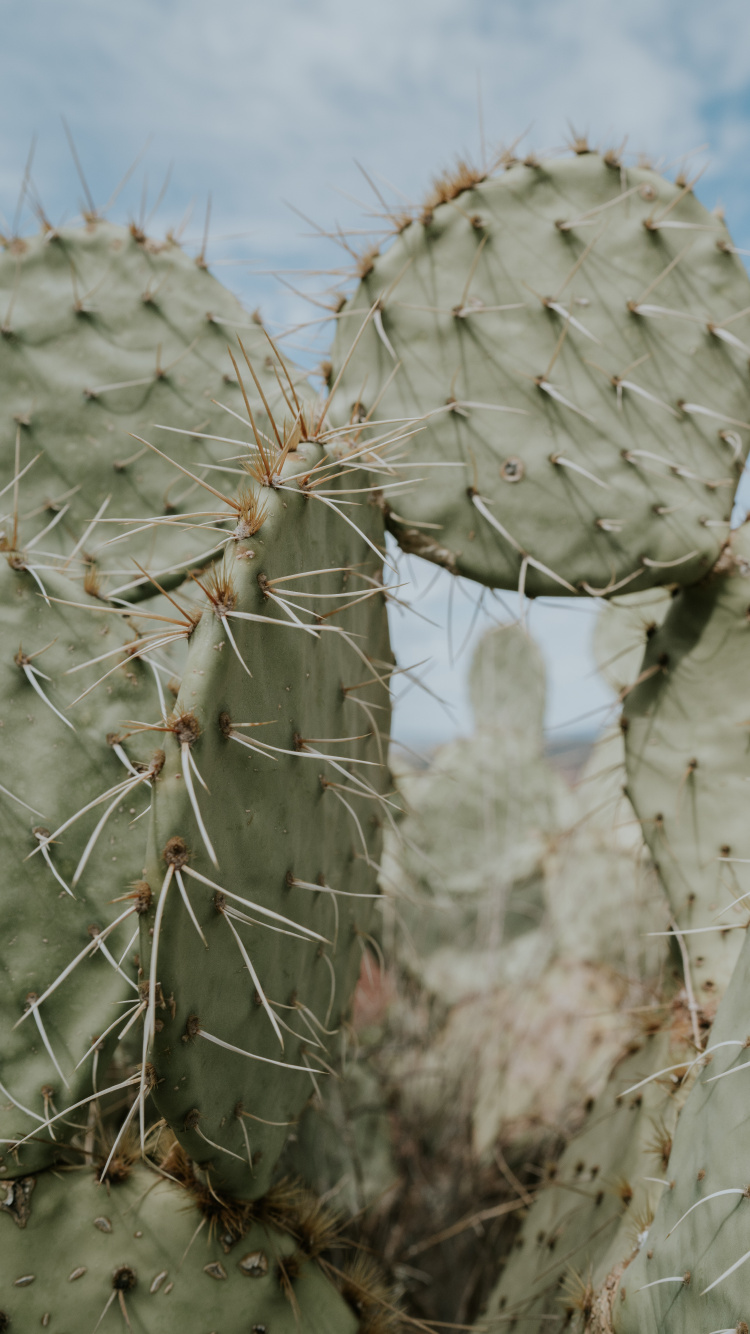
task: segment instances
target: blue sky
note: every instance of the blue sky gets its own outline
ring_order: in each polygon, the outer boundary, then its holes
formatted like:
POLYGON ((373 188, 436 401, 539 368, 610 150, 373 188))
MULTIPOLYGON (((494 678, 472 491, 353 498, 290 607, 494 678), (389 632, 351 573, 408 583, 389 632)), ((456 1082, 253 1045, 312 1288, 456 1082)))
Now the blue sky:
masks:
MULTIPOLYGON (((288 280, 309 290, 308 270, 342 267, 342 251, 315 236, 284 200, 325 226, 359 227, 373 199, 354 159, 413 199, 420 198, 433 175, 460 153, 481 156, 477 89, 480 84, 486 149, 527 132, 524 144, 539 151, 562 144, 573 126, 603 146, 628 138, 628 150, 668 164, 687 154, 696 168, 706 167, 697 192, 710 207, 720 200, 737 244, 750 249, 750 10, 746 0, 437 0, 214 0, 131 0, 123 6, 108 0, 0 0, 0 210, 11 226, 30 139, 38 134, 33 176, 50 217, 75 217, 82 197, 59 117, 70 123, 96 204, 104 204, 127 167, 152 134, 145 156, 113 207, 113 218, 137 217, 153 209, 171 163, 170 188, 149 227, 158 233, 194 207, 184 237, 199 248, 208 194, 213 197, 208 257, 217 275, 278 326, 308 318, 304 305, 267 270, 303 270, 288 280)), ((550 721, 560 734, 561 724, 607 702, 607 694, 589 675, 591 612, 578 603, 564 611, 535 605, 530 624, 545 648, 551 678, 550 721)), ((427 696, 411 690, 400 711, 399 730, 412 744, 427 745, 469 724, 461 686, 469 649, 452 668, 446 633, 405 617, 393 626, 402 659, 434 658, 427 682, 455 702, 453 721, 427 696)), ((471 623, 472 608, 460 588, 453 597, 453 648, 458 649, 471 623)), ((446 581, 442 580, 418 605, 444 624, 447 602, 446 581)), ((295 353, 312 365, 326 350, 323 341, 295 353)))

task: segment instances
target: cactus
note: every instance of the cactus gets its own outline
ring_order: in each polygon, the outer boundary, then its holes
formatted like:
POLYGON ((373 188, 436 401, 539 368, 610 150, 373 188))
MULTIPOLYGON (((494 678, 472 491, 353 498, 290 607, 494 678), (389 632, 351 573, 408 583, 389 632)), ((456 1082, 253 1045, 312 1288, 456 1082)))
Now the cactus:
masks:
POLYGON ((403 547, 483 583, 539 593, 612 593, 670 581, 691 584, 713 565, 727 532, 734 489, 746 454, 749 413, 743 316, 750 302, 750 283, 721 219, 706 212, 686 185, 677 186, 648 169, 624 167, 615 156, 588 152, 569 158, 514 163, 498 178, 461 174, 445 182, 420 217, 406 223, 382 257, 371 253, 360 267, 361 283, 339 318, 332 360, 340 418, 416 421, 408 457, 420 483, 382 500, 389 527, 403 547))
POLYGON ((405 924, 418 943, 414 966, 446 972, 451 960, 469 962, 473 988, 480 957, 492 956, 491 972, 495 976, 497 947, 538 926, 543 914, 542 861, 549 838, 563 824, 566 793, 562 782, 543 758, 544 671, 540 651, 521 626, 510 625, 487 631, 477 646, 470 668, 470 693, 474 718, 474 733, 439 748, 428 771, 402 776, 401 789, 411 813, 404 822, 402 838, 392 845, 408 888, 406 902, 399 908, 405 924))
POLYGON ((641 669, 645 642, 664 619, 671 603, 670 589, 659 587, 632 594, 625 594, 611 598, 602 604, 594 626, 593 645, 594 654, 600 675, 622 700, 626 698, 641 669))
MULTIPOLYGON (((163 730, 166 761, 155 795, 147 877, 153 893, 140 933, 149 1001, 143 1048, 154 1068, 153 1100, 191 1156, 210 1167, 212 1182, 248 1197, 265 1193, 287 1133, 319 1079, 327 1079, 326 1036, 338 1028, 356 981, 373 914, 381 824, 390 814, 378 727, 387 726, 391 661, 379 562, 356 531, 329 504, 315 503, 314 483, 332 469, 319 447, 301 445, 288 459, 264 502, 264 525, 252 539, 238 541, 235 563, 216 570, 204 587, 208 605, 193 636, 173 716, 163 730)), ((373 547, 378 537, 380 513, 371 506, 360 521, 373 547)), ((345 486, 358 476, 348 469, 345 486)))
POLYGON ((560 781, 540 752, 545 683, 537 648, 518 625, 490 631, 480 643, 470 671, 477 732, 438 751, 429 770, 399 779, 409 807, 401 844, 388 834, 387 886, 395 881, 401 892, 397 915, 406 928, 391 947, 404 975, 389 1012, 382 1043, 374 1058, 385 1086, 397 1094, 399 1113, 435 1161, 452 1162, 462 1174, 488 1164, 497 1145, 515 1169, 559 1149, 560 1140, 577 1131, 585 1102, 602 1092, 613 1064, 621 1060, 640 1031, 632 1011, 649 1004, 663 964, 665 940, 643 940, 643 933, 665 926, 666 912, 659 885, 622 791, 624 756, 620 730, 596 746, 575 793, 560 793, 560 781), (519 873, 518 859, 532 831, 528 873, 515 883, 516 902, 534 888, 538 915, 521 933, 492 943, 488 925, 497 909, 498 880, 519 873), (491 859, 481 851, 484 826, 495 841, 495 881, 482 879, 491 859), (476 821, 488 809, 486 826, 476 821))
MULTIPOLYGON (((19 245, 13 315, 0 368, 14 384, 6 400, 19 409, 11 447, 13 516, 5 534, 6 625, 21 642, 6 692, 12 723, 3 736, 19 755, 2 798, 13 862, 35 853, 29 870, 14 869, 17 929, 6 956, 13 983, 3 1021, 3 1171, 26 1175, 65 1151, 80 1152, 83 1129, 67 1109, 93 1114, 91 1070, 100 1090, 118 1036, 146 1016, 140 1073, 126 1073, 112 1091, 137 1083, 139 1095, 119 1129, 114 1151, 137 1110, 144 1134, 146 1094, 177 1116, 177 1128, 201 1159, 226 1159, 212 1180, 263 1194, 287 1132, 326 1066, 316 1060, 344 1012, 370 938, 381 820, 389 814, 380 728, 387 736, 390 660, 381 573, 382 517, 366 504, 350 516, 331 496, 357 485, 345 438, 333 459, 303 440, 308 431, 292 377, 278 361, 274 394, 293 418, 277 425, 253 367, 264 410, 256 415, 234 362, 250 425, 232 430, 250 475, 233 500, 206 483, 204 459, 193 465, 196 497, 207 492, 219 551, 229 542, 235 558, 202 578, 207 603, 194 583, 170 603, 161 592, 131 612, 121 593, 141 598, 153 590, 152 565, 166 568, 162 590, 184 578, 188 556, 206 543, 200 514, 183 516, 179 525, 158 522, 165 480, 181 473, 146 447, 137 474, 112 466, 122 451, 110 447, 93 456, 84 414, 97 410, 102 433, 163 418, 203 442, 220 413, 197 422, 197 410, 220 385, 219 367, 195 352, 196 334, 238 314, 229 296, 174 248, 162 254, 121 230, 97 223, 87 230, 19 245), (155 796, 154 836, 170 823, 171 872, 199 952, 184 937, 179 913, 144 880, 146 822, 129 829, 122 801, 147 783, 155 796), (91 517, 101 523, 104 481, 113 489, 128 548, 140 557, 135 589, 108 590, 100 574, 119 562, 91 561, 91 517), (135 359, 155 352, 154 319, 185 346, 186 384, 170 372, 134 386, 135 359), (76 485, 69 509, 60 497, 43 558, 18 522, 58 476, 76 485), (67 716, 61 674, 88 661, 84 686, 106 673, 106 684, 77 704, 78 733, 70 740, 67 716), (70 312, 65 283, 80 283, 83 263, 111 298, 108 317, 83 307, 70 312), (170 715, 159 679, 173 641, 188 645, 184 689, 170 715), (142 914, 141 997, 127 939, 142 914), (217 1143, 225 1098, 241 1157, 217 1143), (170 1086, 178 1056, 196 1078, 176 1099, 170 1086), (175 988, 191 1002, 175 1034, 170 1013, 175 988), (42 918, 28 911, 27 890, 48 894, 54 892, 42 918), (271 1037, 246 1022, 256 999, 271 1037), (209 1035, 245 1051, 258 1038, 250 1060, 204 1039, 209 1035), (52 828, 34 840, 32 802, 52 828), (27 465, 28 430, 45 452, 27 465), (30 424, 15 398, 36 394, 30 424), (261 925, 248 933, 238 896, 261 925), (199 879, 224 877, 225 899, 199 879), (120 761, 132 766, 123 786, 113 787, 120 761), (36 934, 55 943, 40 962, 36 934), (168 1036, 191 1038, 169 1057, 168 1036), (31 334, 35 301, 47 319, 31 334), (112 1004, 133 999, 120 1024, 112 1004), (197 779, 200 764, 214 793, 203 793, 197 779), (187 838, 184 854, 174 851, 179 828, 187 838), (26 731, 37 723, 38 744, 27 744, 26 731), (126 907, 113 914, 109 901, 125 897, 126 907), (81 376, 100 391, 83 395, 81 376), (207 301, 222 316, 206 321, 207 301), (69 432, 77 448, 60 447, 69 432), (204 959, 204 939, 217 945, 204 959)), ((150 854, 150 878, 165 879, 158 839, 150 854)))
MULTIPOLYGON (((338 1293, 304 1244, 279 1238, 280 1158, 288 1132, 331 1070, 330 1040, 341 1027, 372 932, 383 825, 395 821, 385 762, 391 669, 382 575, 384 520, 403 546, 483 583, 528 592, 615 595, 670 582, 679 588, 635 678, 628 658, 622 685, 629 793, 668 894, 685 985, 659 991, 645 1041, 621 1060, 528 1216, 519 1248, 489 1304, 492 1320, 583 1319, 588 1329, 699 1328, 684 1270, 675 1300, 670 1258, 693 1251, 717 1320, 742 1320, 732 1198, 728 1227, 693 1171, 716 1114, 734 1144, 733 1078, 704 1093, 702 1038, 737 957, 742 935, 711 919, 742 908, 740 786, 747 776, 742 703, 748 536, 725 540, 750 417, 740 319, 748 307, 748 280, 721 221, 655 172, 582 151, 571 161, 513 163, 503 177, 449 180, 382 256, 370 256, 339 322, 328 404, 313 418, 272 346, 251 324, 253 401, 237 369, 223 375, 226 332, 249 322, 231 296, 178 250, 98 220, 12 245, 0 259, 0 300, 6 301, 0 353, 0 447, 13 504, 2 539, 6 677, 3 739, 13 760, 0 795, 3 841, 12 869, 6 967, 13 982, 2 1013, 2 1126, 13 1278, 2 1296, 4 1320, 76 1319, 89 1272, 93 1319, 162 1320, 157 1302, 175 1293, 170 1321, 213 1317, 212 1280, 222 1280, 222 1319, 336 1330, 377 1334, 398 1319, 366 1265, 356 1264, 338 1293), (162 1169, 190 1192, 189 1205, 143 1167, 117 1187, 115 1169, 138 1125, 143 1152, 152 1105, 177 1139, 162 1169), (90 1237, 92 1139, 101 1115, 113 1129, 97 1171, 118 1218, 90 1237), (675 1194, 658 1204, 653 1286, 638 1307, 624 1271, 651 1273, 643 1254, 675 1133, 675 1194), (215 1251, 217 1243, 265 1251, 269 1272, 231 1271, 215 1251), (209 1216, 209 1262, 196 1277, 178 1258, 209 1216), (111 673, 69 711, 62 674, 85 663, 84 687, 111 673), (110 1243, 140 1209, 146 1226, 116 1259, 110 1243), (151 822, 131 821, 125 798, 151 790, 151 822), (147 1293, 135 1255, 144 1239, 155 1264, 147 1293), (44 516, 34 541, 18 513, 44 516), (380 447, 409 437, 407 461, 380 447), (719 692, 722 712, 706 722, 705 700, 719 692), (160 678, 172 672, 175 700, 170 712, 160 678), (85 1164, 53 1177, 52 1161, 85 1164), (85 1234, 90 1261, 70 1258, 85 1234), (228 494, 222 472, 243 475, 228 494), (107 1100, 128 1091, 127 1111, 107 1100)), ((574 1007, 620 1005, 625 989, 610 965, 649 973, 640 952, 607 940, 607 922, 587 909, 608 848, 571 837, 576 867, 547 846, 565 804, 541 757, 542 680, 522 630, 489 635, 472 672, 472 698, 481 736, 448 747, 417 800, 444 874, 450 950, 439 927, 425 934, 437 991, 465 993, 466 968, 449 960, 480 939, 506 972, 493 1035, 470 1004, 446 1021, 443 1050, 459 1067, 478 1032, 482 1066, 473 1118, 476 1153, 516 1134, 519 1152, 534 1114, 568 1134, 585 1087, 602 1087, 609 1020, 566 1041, 569 1065, 550 1078, 565 1013, 546 1023, 550 997, 569 989, 574 1007), (489 787, 515 838, 493 839, 489 857, 507 895, 486 894, 487 864, 469 868, 453 834, 462 810, 478 830, 489 787), (515 919, 529 890, 542 925, 515 919), (504 1014, 525 987, 531 996, 509 1023, 504 1014), (522 665, 521 708, 507 690, 522 665)), ((745 974, 741 960, 713 1035, 735 1044, 745 974)), ((662 909, 634 897, 628 932, 662 909)), ((316 1174, 302 1137, 296 1160, 316 1174)), ((707 1175, 723 1170, 723 1145, 707 1175)))
POLYGON ((104 1191, 89 1168, 59 1174, 48 1172, 16 1181, 0 1211, 3 1263, 0 1285, 0 1324, 15 1331, 42 1327, 110 1330, 125 1327, 146 1331, 214 1328, 272 1334, 353 1334, 377 1329, 362 1316, 378 1314, 383 1332, 391 1328, 389 1310, 380 1303, 380 1284, 367 1284, 318 1257, 336 1238, 337 1227, 301 1190, 278 1189, 255 1214, 222 1208, 194 1176, 185 1158, 169 1153, 158 1171, 135 1164, 125 1170, 125 1179, 104 1191))
POLYGON ((690 1042, 690 1021, 684 1006, 678 1005, 671 1013, 667 997, 666 1010, 657 1005, 645 1022, 655 1024, 639 1045, 616 1066, 602 1095, 590 1105, 585 1122, 551 1170, 526 1218, 517 1246, 487 1306, 486 1321, 519 1321, 530 1330, 564 1327, 577 1317, 579 1330, 599 1328, 589 1324, 600 1285, 643 1244, 666 1183, 664 1179, 677 1115, 685 1097, 685 1085, 695 1073, 690 1042))
POLYGON ((745 791, 750 774, 745 687, 750 648, 747 608, 750 601, 750 529, 735 530, 720 563, 707 579, 677 594, 662 625, 648 639, 639 679, 627 696, 623 712, 628 791, 668 895, 678 939, 694 989, 693 1004, 711 1014, 727 985, 740 950, 746 921, 744 859, 750 858, 750 845, 744 815, 745 791))
MULTIPOLYGON (((31 573, 0 561, 0 623, 2 627, 2 697, 3 785, 0 791, 0 841, 4 878, 3 986, 1 1020, 0 1170, 6 1177, 28 1173, 50 1161, 72 1134, 69 1108, 92 1095, 92 1078, 100 1087, 119 1032, 137 1022, 139 1003, 133 954, 139 901, 137 885, 143 868, 143 823, 131 824, 144 809, 164 757, 151 736, 124 741, 119 734, 123 717, 158 708, 159 697, 150 666, 132 656, 134 639, 153 622, 104 613, 105 605, 57 570, 43 570, 45 598, 31 573), (89 689, 103 671, 109 672, 106 688, 89 689)), ((88 1104, 79 1113, 85 1123, 88 1104)))
MULTIPOLYGON (((231 438, 250 439, 249 424, 242 432, 232 414, 243 413, 243 400, 225 350, 239 332, 258 365, 259 381, 272 408, 284 403, 276 376, 266 360, 271 348, 258 325, 252 323, 236 299, 173 241, 155 242, 138 230, 92 219, 83 227, 67 227, 19 240, 0 254, 0 308, 4 313, 0 354, 0 460, 9 472, 19 435, 24 445, 24 502, 28 511, 47 507, 55 525, 43 545, 73 560, 74 573, 92 563, 99 572, 111 571, 110 590, 135 585, 136 596, 153 591, 132 560, 183 579, 183 564, 205 560, 214 539, 210 529, 186 527, 181 517, 204 493, 143 443, 156 423, 175 433, 157 432, 159 449, 175 453, 187 469, 220 478, 209 470, 233 453, 231 438), (117 518, 164 519, 124 541, 117 518)), ((253 394, 254 415, 261 430, 271 431, 262 400, 253 394)))
POLYGON ((612 1327, 619 1334, 698 1334, 711 1329, 743 1330, 749 1315, 748 1288, 749 1234, 746 1212, 750 1195, 746 1172, 747 1009, 746 1000, 750 976, 750 950, 745 936, 742 952, 712 1028, 710 1041, 697 1065, 699 1074, 681 1112, 666 1170, 670 1188, 663 1192, 645 1243, 617 1281, 610 1282, 612 1327))

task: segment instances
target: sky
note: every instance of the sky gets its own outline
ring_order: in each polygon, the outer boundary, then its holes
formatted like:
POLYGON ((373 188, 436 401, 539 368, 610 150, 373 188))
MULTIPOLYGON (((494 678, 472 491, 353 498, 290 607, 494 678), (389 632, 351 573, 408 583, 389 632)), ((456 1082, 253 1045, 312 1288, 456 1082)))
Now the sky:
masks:
MULTIPOLYGON (((208 198, 211 206, 207 256, 214 273, 278 331, 310 319, 309 307, 280 279, 305 292, 346 281, 344 272, 320 277, 318 270, 345 270, 348 254, 315 230, 378 228, 376 203, 358 162, 391 200, 422 198, 432 177, 461 154, 477 160, 521 136, 523 149, 556 149, 576 131, 602 147, 621 143, 661 164, 705 169, 696 192, 709 207, 722 203, 736 244, 750 249, 750 6, 742 0, 452 0, 211 0, 130 0, 126 6, 107 0, 0 0, 0 215, 0 230, 11 230, 30 142, 37 135, 32 176, 50 218, 74 220, 83 198, 60 117, 70 126, 94 201, 103 207, 137 154, 144 153, 110 210, 114 220, 145 219, 154 234, 183 223, 185 244, 201 249, 208 198)), ((426 684, 452 706, 448 709, 414 685, 397 708, 395 732, 420 749, 471 727, 463 686, 472 640, 490 620, 514 614, 513 599, 486 599, 475 619, 471 585, 454 588, 448 635, 448 578, 437 579, 413 560, 403 567, 416 582, 417 606, 438 628, 406 615, 393 617, 394 643, 404 665, 428 657, 426 684)), ((532 607, 528 625, 544 647, 549 679, 548 721, 555 737, 589 731, 611 715, 609 693, 591 673, 592 608, 562 600, 532 607)), ((286 344, 303 364, 313 366, 325 355, 329 332, 326 327, 290 335, 286 344)))

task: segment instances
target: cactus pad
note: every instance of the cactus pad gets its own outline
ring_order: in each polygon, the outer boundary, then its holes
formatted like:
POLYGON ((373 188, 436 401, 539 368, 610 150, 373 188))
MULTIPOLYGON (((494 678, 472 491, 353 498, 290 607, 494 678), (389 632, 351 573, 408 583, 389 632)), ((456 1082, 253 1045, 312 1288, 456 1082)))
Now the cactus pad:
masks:
POLYGON ((750 528, 736 530, 717 570, 699 585, 678 592, 661 626, 649 637, 638 683, 625 700, 624 713, 628 792, 663 882, 691 971, 696 1004, 712 1013, 729 980, 742 943, 749 885, 742 860, 750 857, 750 840, 745 813, 750 766, 746 680, 750 663, 750 528))
MULTIPOLYGON (((208 509, 203 492, 129 433, 154 440, 153 426, 164 425, 182 433, 155 432, 160 449, 174 453, 190 471, 239 452, 231 443, 206 437, 253 438, 219 403, 236 412, 244 409, 239 388, 226 356, 226 346, 240 335, 253 354, 269 404, 284 406, 276 375, 266 362, 270 345, 233 295, 170 241, 156 244, 138 232, 99 220, 22 240, 0 254, 0 307, 3 323, 0 345, 0 457, 10 463, 20 433, 24 466, 36 458, 23 480, 27 510, 51 505, 49 517, 66 510, 45 544, 67 555, 97 514, 101 523, 88 533, 74 569, 86 556, 111 573, 110 588, 121 587, 140 577, 131 557, 153 570, 174 567, 204 554, 217 539, 210 529, 186 529, 179 521, 184 512, 208 509), (178 522, 153 527, 106 548, 103 544, 123 532, 111 519, 160 517, 178 522)), ((270 430, 261 400, 253 393, 253 407, 260 430, 270 430)), ((221 477, 203 468, 202 476, 221 477)))
POLYGON ((60 573, 44 571, 45 601, 31 573, 0 562, 3 785, 0 794, 0 825, 5 923, 2 948, 0 1147, 2 1173, 11 1177, 46 1164, 87 1116, 87 1107, 46 1129, 44 1121, 90 1094, 96 1069, 100 1089, 116 1036, 139 1006, 134 953, 138 897, 132 886, 142 875, 146 841, 145 822, 131 824, 148 806, 150 780, 161 766, 157 742, 149 735, 118 742, 121 719, 158 708, 158 696, 150 667, 128 655, 128 646, 145 622, 102 613, 104 606, 60 573), (112 666, 110 677, 71 709, 67 705, 112 666), (79 665, 112 652, 105 660, 78 672, 79 665), (81 962, 55 987, 55 982, 78 956, 81 962), (97 1053, 91 1046, 107 1029, 110 1033, 97 1053), (12 1145, 29 1134, 34 1137, 17 1150, 12 1145))
POLYGON ((681 1112, 667 1169, 670 1189, 663 1193, 645 1244, 620 1279, 613 1311, 616 1334, 698 1334, 717 1329, 743 1330, 750 1315, 750 1203, 746 1150, 746 1107, 750 1066, 748 1059, 747 993, 750 982, 750 950, 745 936, 743 951, 721 1004, 696 1081, 681 1112))
POLYGON ((750 284, 721 219, 707 212, 691 192, 647 171, 590 154, 512 166, 502 175, 453 194, 406 225, 382 256, 369 258, 359 287, 339 318, 333 356, 336 410, 343 419, 410 419, 418 429, 407 452, 412 485, 384 500, 389 526, 404 547, 483 583, 538 593, 631 591, 668 580, 691 584, 714 563, 727 530, 734 490, 747 450, 750 407, 746 373, 750 284))
MULTIPOLYGON (((238 543, 236 562, 205 585, 209 603, 191 641, 186 669, 164 745, 166 761, 155 798, 147 876, 153 892, 151 910, 142 920, 142 947, 148 988, 156 1105, 192 1157, 209 1168, 212 1180, 249 1197, 264 1193, 288 1132, 318 1080, 327 1080, 326 1046, 344 1015, 368 941, 374 906, 382 824, 390 813, 379 728, 387 729, 391 661, 379 559, 341 515, 305 491, 303 477, 322 462, 318 447, 302 445, 284 464, 289 481, 265 498, 268 516, 256 537, 238 543)), ((378 508, 365 505, 351 511, 373 543, 383 540, 378 508)), ((362 474, 349 469, 343 486, 355 485, 362 474)))
POLYGON ((296 1237, 264 1221, 251 1221, 232 1235, 222 1226, 219 1202, 212 1227, 185 1188, 147 1168, 136 1167, 126 1180, 106 1191, 87 1169, 24 1178, 15 1185, 15 1198, 3 1205, 0 1227, 3 1261, 0 1282, 0 1314, 13 1332, 40 1328, 112 1331, 127 1328, 145 1332, 183 1329, 194 1331, 224 1330, 260 1334, 356 1334, 361 1324, 352 1308, 296 1237))

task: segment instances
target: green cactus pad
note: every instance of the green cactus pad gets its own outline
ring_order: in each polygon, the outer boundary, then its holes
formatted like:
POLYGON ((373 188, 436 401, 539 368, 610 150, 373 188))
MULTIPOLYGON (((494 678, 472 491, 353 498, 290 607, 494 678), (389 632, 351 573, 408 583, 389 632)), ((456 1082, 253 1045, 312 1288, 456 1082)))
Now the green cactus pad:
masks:
POLYGON ((502 176, 462 189, 458 180, 447 198, 404 227, 382 256, 369 258, 361 284, 338 320, 332 374, 339 378, 332 410, 342 418, 410 419, 420 428, 407 449, 412 487, 385 497, 388 526, 404 547, 483 583, 537 593, 634 591, 667 580, 691 584, 714 563, 726 534, 735 487, 747 449, 750 409, 746 366, 750 340, 746 310, 750 303, 750 283, 721 219, 707 212, 692 194, 647 169, 623 167, 594 153, 530 164, 514 163, 502 176), (369 311, 369 325, 351 347, 369 311))
MULTIPOLYGON (((132 228, 97 221, 22 240, 0 254, 0 308, 4 322, 0 342, 0 457, 10 465, 20 432, 23 466, 39 455, 24 478, 26 510, 48 507, 40 526, 68 507, 44 545, 67 554, 110 497, 98 526, 89 533, 77 559, 92 556, 100 568, 110 572, 109 588, 124 587, 141 577, 131 558, 152 569, 174 569, 203 555, 218 538, 211 528, 192 530, 178 524, 182 513, 211 509, 202 490, 129 434, 145 437, 188 468, 216 482, 223 475, 203 468, 238 453, 237 447, 209 436, 252 440, 248 423, 243 427, 230 412, 244 414, 243 401, 225 349, 240 336, 253 359, 268 402, 276 412, 284 407, 267 340, 234 297, 174 242, 154 243, 132 228), (103 545, 125 531, 110 520, 151 516, 177 519, 178 525, 152 527, 114 545, 103 545), (160 424, 183 434, 154 430, 160 424)), ((253 389, 251 400, 259 429, 271 433, 262 402, 253 389)))
POLYGON ((667 894, 690 966, 696 1004, 711 1013, 728 983, 742 944, 747 911, 745 898, 750 886, 742 860, 750 857, 750 836, 745 815, 750 765, 746 682, 750 665, 750 528, 736 530, 718 568, 707 580, 677 594, 662 625, 649 637, 638 683, 627 697, 623 713, 625 735, 628 791, 667 894))
MULTIPOLYGON (((192 639, 170 734, 165 737, 166 762, 155 798, 147 876, 153 891, 151 912, 142 919, 142 950, 155 1031, 150 1057, 158 1081, 153 1100, 191 1156, 209 1167, 212 1180, 248 1197, 264 1193, 288 1132, 317 1082, 328 1080, 326 1046, 345 1013, 372 927, 382 826, 391 809, 382 798, 388 782, 379 730, 388 731, 390 653, 379 557, 340 515, 292 480, 266 495, 267 518, 256 538, 238 544, 236 563, 205 588, 211 600, 192 639)), ((301 445, 284 466, 290 479, 318 466, 324 456, 316 446, 301 445)), ((375 546, 383 540, 379 509, 365 504, 349 511, 375 546)), ((351 469, 344 474, 343 488, 361 486, 364 475, 351 469)))
MULTIPOLYGON (((579 1329, 588 1329, 595 1293, 615 1267, 625 1263, 642 1243, 665 1185, 666 1167, 674 1127, 684 1096, 683 1083, 694 1051, 689 1044, 690 1024, 681 1006, 674 1018, 616 1066, 604 1092, 591 1107, 581 1130, 574 1134, 528 1213, 520 1236, 488 1304, 486 1316, 491 1328, 492 1321, 513 1322, 531 1334, 568 1329, 577 1316, 579 1329)), ((666 1012, 656 1009, 655 1021, 666 1012)))
POLYGON ((140 735, 114 748, 123 719, 159 708, 154 676, 145 663, 129 657, 127 647, 141 628, 153 625, 132 616, 128 625, 59 572, 43 572, 47 603, 30 573, 0 562, 0 718, 4 759, 0 800, 0 844, 3 873, 2 1006, 0 1013, 0 1172, 11 1177, 43 1166, 87 1119, 87 1105, 48 1130, 41 1122, 91 1094, 93 1072, 100 1088, 119 1032, 138 1000, 133 955, 137 942, 124 954, 138 922, 131 884, 142 876, 147 832, 145 821, 130 823, 149 806, 149 788, 140 770, 151 766, 159 739, 140 735), (110 811, 77 882, 76 874, 92 834, 106 812, 110 811), (75 1068, 99 1034, 112 1029, 100 1052, 75 1068), (109 678, 72 708, 66 706, 111 667, 109 678), (45 1000, 45 992, 82 951, 82 961, 45 1000), (77 811, 104 797, 48 843, 46 836, 59 830, 77 811), (95 936, 120 916, 124 920, 95 947, 95 936), (114 655, 80 672, 70 669, 112 651, 114 655), (42 1002, 17 1026, 33 992, 42 1002), (16 1150, 13 1143, 29 1134, 35 1137, 16 1150), (130 901, 112 902, 130 893, 130 901))
POLYGON ((137 1166, 125 1181, 107 1190, 85 1169, 58 1174, 46 1173, 15 1183, 15 1195, 1 1207, 0 1232, 3 1260, 0 1281, 0 1320, 13 1334, 49 1326, 51 1330, 112 1331, 128 1328, 143 1334, 184 1329, 192 1334, 251 1334, 355 1334, 361 1326, 355 1311, 294 1237, 266 1223, 252 1222, 238 1240, 224 1234, 218 1218, 211 1227, 185 1189, 151 1170, 137 1166))
POLYGON ((750 1317, 750 1181, 747 1160, 748 1043, 747 998, 750 981, 750 947, 744 936, 744 947, 713 1027, 699 1075, 679 1116, 666 1174, 672 1187, 663 1193, 645 1244, 620 1278, 613 1307, 613 1326, 617 1334, 703 1334, 710 1330, 745 1330, 750 1317))
POLYGON ((623 594, 602 603, 594 627, 593 650, 599 672, 609 686, 623 698, 635 681, 641 669, 645 644, 655 630, 663 621, 671 604, 671 592, 664 588, 655 588, 632 594, 623 594))

